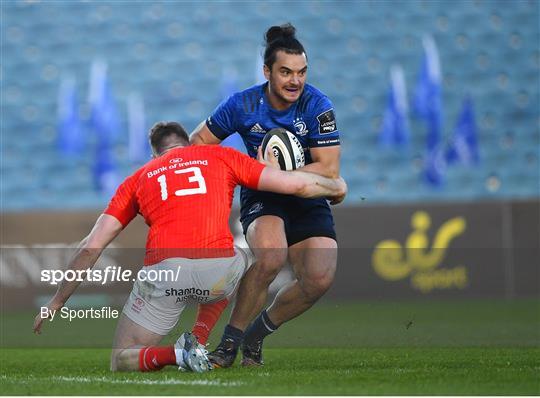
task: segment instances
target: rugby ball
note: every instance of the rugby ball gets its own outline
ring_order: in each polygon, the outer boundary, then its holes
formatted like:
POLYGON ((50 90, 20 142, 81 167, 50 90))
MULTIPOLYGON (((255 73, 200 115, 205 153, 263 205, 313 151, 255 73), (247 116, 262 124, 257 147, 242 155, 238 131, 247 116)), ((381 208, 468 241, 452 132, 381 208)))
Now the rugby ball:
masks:
POLYGON ((267 132, 262 141, 262 150, 263 158, 267 161, 267 148, 270 147, 275 156, 278 160, 281 170, 293 170, 305 166, 305 156, 302 146, 296 137, 291 133, 285 129, 281 128, 274 128, 267 132))

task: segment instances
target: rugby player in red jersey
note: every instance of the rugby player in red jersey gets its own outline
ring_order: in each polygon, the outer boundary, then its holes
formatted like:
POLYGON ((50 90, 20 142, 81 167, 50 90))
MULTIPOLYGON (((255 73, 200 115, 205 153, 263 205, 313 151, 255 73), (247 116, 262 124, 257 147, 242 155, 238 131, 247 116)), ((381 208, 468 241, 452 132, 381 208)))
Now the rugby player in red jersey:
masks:
MULTIPOLYGON (((156 346, 175 326, 187 302, 216 303, 232 295, 247 267, 245 254, 233 245, 233 238, 228 223, 235 185, 240 185, 254 189, 296 195, 302 197, 329 197, 341 202, 346 192, 346 185, 342 179, 331 179, 304 172, 285 172, 265 165, 233 149, 216 146, 189 146, 189 138, 182 126, 174 122, 161 122, 154 125, 150 132, 150 141, 155 158, 139 169, 122 183, 87 237, 82 240, 74 257, 70 262, 69 269, 76 271, 90 269, 107 246, 137 214, 141 214, 149 226, 144 265, 157 270, 176 270, 179 276, 176 280, 136 281, 118 323, 112 350, 111 367, 112 371, 127 370, 153 371, 168 365, 175 365, 184 370, 203 372, 212 369, 203 347, 192 333, 183 333, 173 346, 156 346)), ((78 281, 69 282, 64 280, 46 307, 50 310, 60 310, 79 285, 78 281)), ((40 312, 35 318, 34 331, 39 334, 44 320, 40 312)))

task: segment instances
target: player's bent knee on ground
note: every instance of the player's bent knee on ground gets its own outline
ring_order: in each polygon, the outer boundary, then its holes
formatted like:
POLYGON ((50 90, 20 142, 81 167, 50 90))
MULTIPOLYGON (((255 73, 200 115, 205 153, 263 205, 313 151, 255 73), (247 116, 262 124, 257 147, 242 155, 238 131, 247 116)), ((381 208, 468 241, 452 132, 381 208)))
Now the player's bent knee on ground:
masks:
POLYGON ((139 370, 139 363, 140 347, 138 348, 114 349, 111 358, 111 371, 115 372, 122 371, 135 371, 139 370))

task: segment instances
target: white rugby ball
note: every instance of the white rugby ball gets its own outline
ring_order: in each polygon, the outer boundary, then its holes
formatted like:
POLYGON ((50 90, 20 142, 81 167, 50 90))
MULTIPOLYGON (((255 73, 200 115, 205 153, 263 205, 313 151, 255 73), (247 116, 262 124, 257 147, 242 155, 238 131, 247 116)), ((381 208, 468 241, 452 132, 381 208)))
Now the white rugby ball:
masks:
POLYGON ((305 166, 305 156, 302 146, 296 137, 291 133, 285 129, 281 128, 274 128, 267 132, 262 141, 262 148, 263 158, 267 161, 267 149, 269 145, 272 150, 274 155, 278 160, 281 170, 293 170, 305 166))

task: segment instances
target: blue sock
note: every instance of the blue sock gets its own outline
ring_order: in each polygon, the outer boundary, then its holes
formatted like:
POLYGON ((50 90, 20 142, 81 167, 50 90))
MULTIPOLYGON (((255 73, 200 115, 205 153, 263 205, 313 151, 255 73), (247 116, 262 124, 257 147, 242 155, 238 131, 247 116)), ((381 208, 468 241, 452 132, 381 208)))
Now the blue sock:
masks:
POLYGON ((242 342, 244 336, 244 332, 243 331, 228 324, 225 328, 222 336, 221 343, 224 343, 226 340, 233 341, 235 348, 238 349, 238 348, 242 342))
POLYGON ((248 346, 249 344, 258 341, 262 341, 265 337, 274 332, 278 328, 269 318, 266 310, 264 310, 255 320, 246 331, 244 337, 244 341, 248 346))

